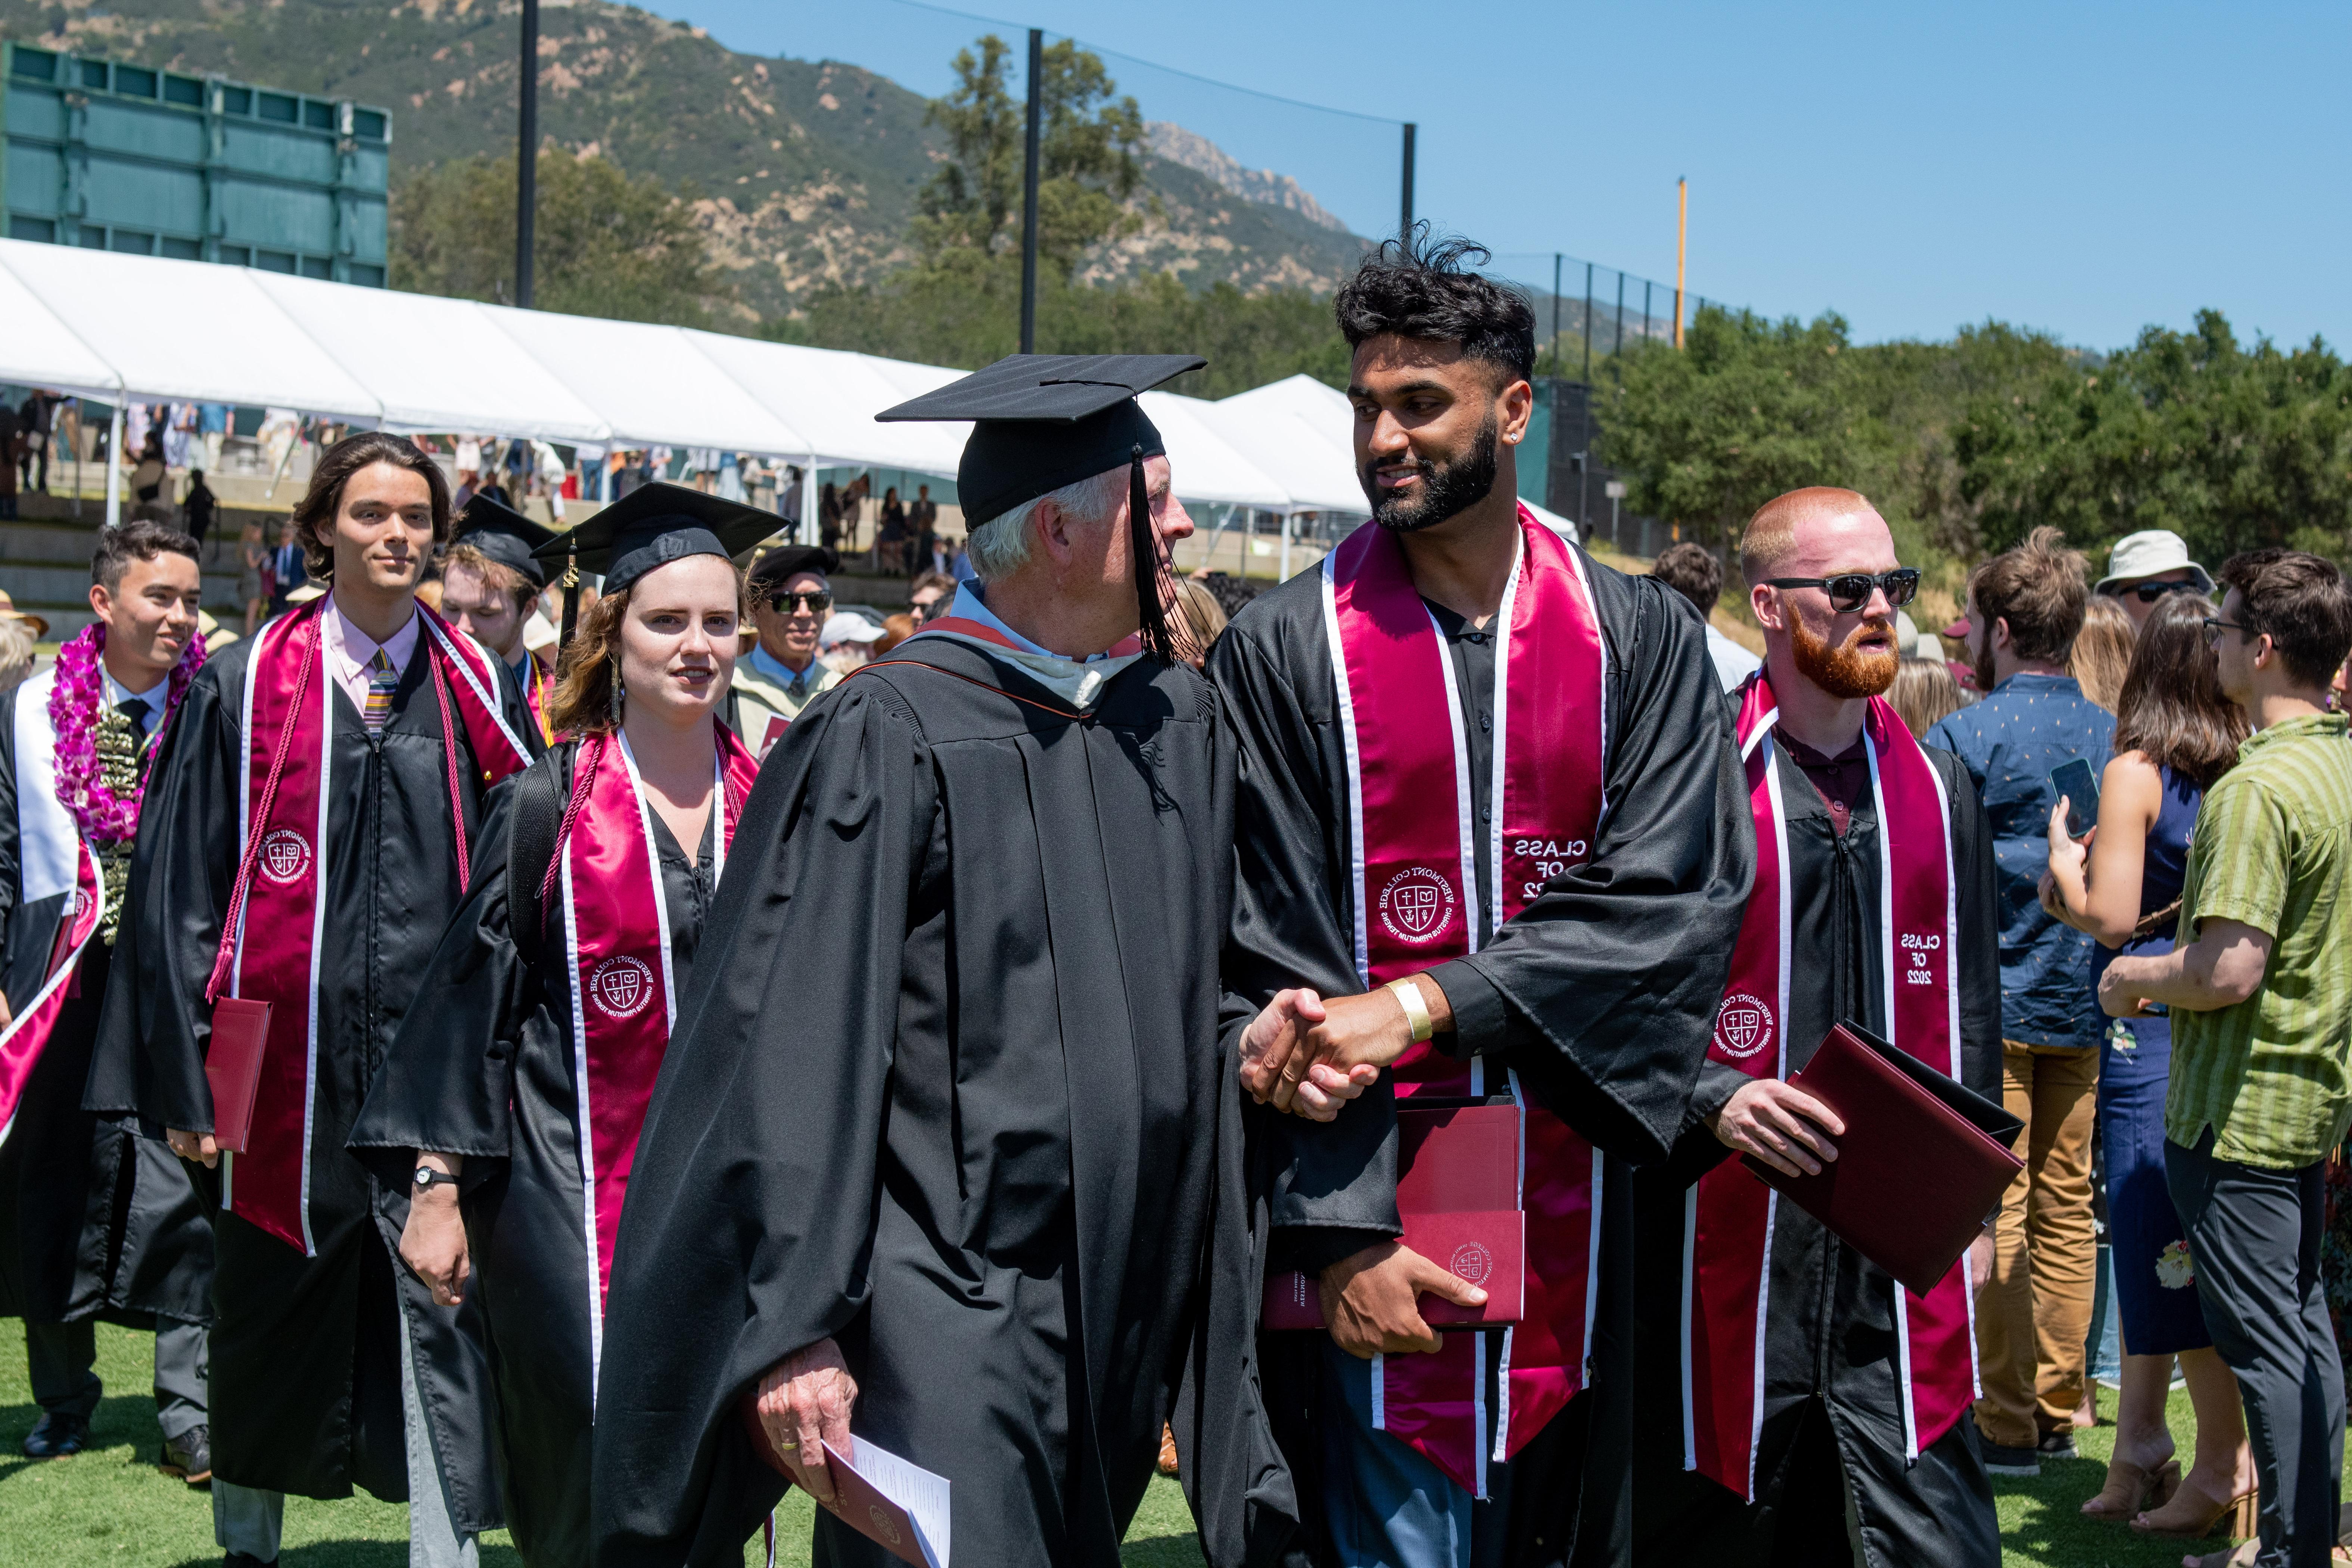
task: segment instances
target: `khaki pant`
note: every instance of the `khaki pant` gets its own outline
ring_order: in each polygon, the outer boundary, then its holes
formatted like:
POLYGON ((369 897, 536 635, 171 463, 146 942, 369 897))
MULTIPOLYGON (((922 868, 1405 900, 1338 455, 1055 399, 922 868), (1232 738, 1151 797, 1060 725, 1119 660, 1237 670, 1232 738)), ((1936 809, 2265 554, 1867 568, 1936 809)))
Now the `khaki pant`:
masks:
POLYGON ((2045 1431, 2068 1429, 2085 1392, 2087 1331, 2095 1292, 2095 1247, 2091 1195, 2091 1156, 2099 1053, 2095 1049, 2032 1046, 2003 1041, 2004 1106, 2026 1124, 2013 1147, 2027 1167, 2005 1193, 1998 1222, 1993 1274, 1976 1304, 1982 1393, 1976 1414, 1985 1441, 2005 1447, 2033 1447, 2045 1431))

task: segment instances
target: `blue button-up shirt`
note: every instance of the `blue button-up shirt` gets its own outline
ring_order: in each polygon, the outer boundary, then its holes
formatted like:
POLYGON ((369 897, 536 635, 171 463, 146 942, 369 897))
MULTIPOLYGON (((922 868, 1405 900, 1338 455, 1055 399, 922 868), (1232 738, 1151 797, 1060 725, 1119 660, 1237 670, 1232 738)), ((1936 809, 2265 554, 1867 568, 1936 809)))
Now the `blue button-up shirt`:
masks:
POLYGON ((2053 920, 2039 905, 2038 882, 2048 863, 2048 821, 2058 796, 2047 775, 2063 763, 2080 757, 2099 772, 2112 753, 2115 718, 2087 699, 2073 678, 2021 672, 2000 684, 1981 700, 1943 718, 1923 739, 1953 752, 1969 771, 1989 819, 1996 850, 2004 1038, 2030 1045, 2096 1047, 2104 1022, 2093 984, 2094 939, 2053 920))

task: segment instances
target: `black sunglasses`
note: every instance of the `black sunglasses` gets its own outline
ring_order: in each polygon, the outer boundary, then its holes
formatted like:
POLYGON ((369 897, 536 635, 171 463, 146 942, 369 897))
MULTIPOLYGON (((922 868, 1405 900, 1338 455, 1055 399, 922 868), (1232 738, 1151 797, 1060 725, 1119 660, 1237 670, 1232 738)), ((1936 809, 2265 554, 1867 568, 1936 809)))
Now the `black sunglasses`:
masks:
POLYGON ((2129 596, 2137 597, 2142 605, 2152 605, 2171 594, 2178 592, 2196 593, 2200 591, 2197 584, 2192 581, 2144 583, 2126 588, 2119 588, 2110 591, 2109 596, 2119 598, 2129 596))
POLYGON ((2221 633, 2225 630, 2237 630, 2249 639, 2256 635, 2255 629, 2244 624, 2229 622, 2218 616, 2201 617, 2207 647, 2217 650, 2221 643, 2221 633))
POLYGON ((1766 580, 1770 586, 1784 589, 1815 586, 1827 592, 1833 611, 1843 615, 1858 611, 1868 604, 1874 589, 1885 593, 1890 606, 1898 609, 1915 598, 1921 574, 1917 569, 1898 568, 1879 574, 1852 573, 1822 578, 1778 578, 1766 580))
POLYGON ((781 592, 771 595, 768 601, 772 609, 780 614, 791 614, 796 609, 803 606, 812 613, 823 613, 830 609, 834 602, 832 594, 825 591, 810 591, 802 593, 781 592))

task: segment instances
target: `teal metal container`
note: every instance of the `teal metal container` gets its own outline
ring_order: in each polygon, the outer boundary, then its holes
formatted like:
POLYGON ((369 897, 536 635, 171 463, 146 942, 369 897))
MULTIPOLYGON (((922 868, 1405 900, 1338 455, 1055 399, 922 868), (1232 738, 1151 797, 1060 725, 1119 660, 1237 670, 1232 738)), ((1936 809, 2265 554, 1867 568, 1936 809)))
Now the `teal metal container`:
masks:
POLYGON ((8 237, 239 265, 377 287, 385 284, 390 113, 379 108, 11 43, 0 46, 0 210, 8 237))

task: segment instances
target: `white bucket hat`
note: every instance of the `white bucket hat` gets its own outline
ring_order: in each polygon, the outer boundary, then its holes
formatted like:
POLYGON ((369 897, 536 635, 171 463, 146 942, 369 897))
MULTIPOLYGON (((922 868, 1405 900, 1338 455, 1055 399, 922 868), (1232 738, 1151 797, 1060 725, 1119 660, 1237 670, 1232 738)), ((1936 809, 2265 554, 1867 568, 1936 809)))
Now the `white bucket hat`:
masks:
POLYGON ((2095 585, 2094 593, 2105 594, 2115 584, 2185 568, 2193 574, 2200 592, 2210 595, 2215 584, 2204 566, 2191 560, 2183 539, 2168 530, 2149 530, 2131 533, 2116 542, 2111 551, 2108 574, 2095 585))
POLYGON ((830 648, 843 642, 869 643, 877 641, 887 634, 886 629, 855 611, 839 611, 832 615, 824 625, 819 639, 822 646, 830 648))

